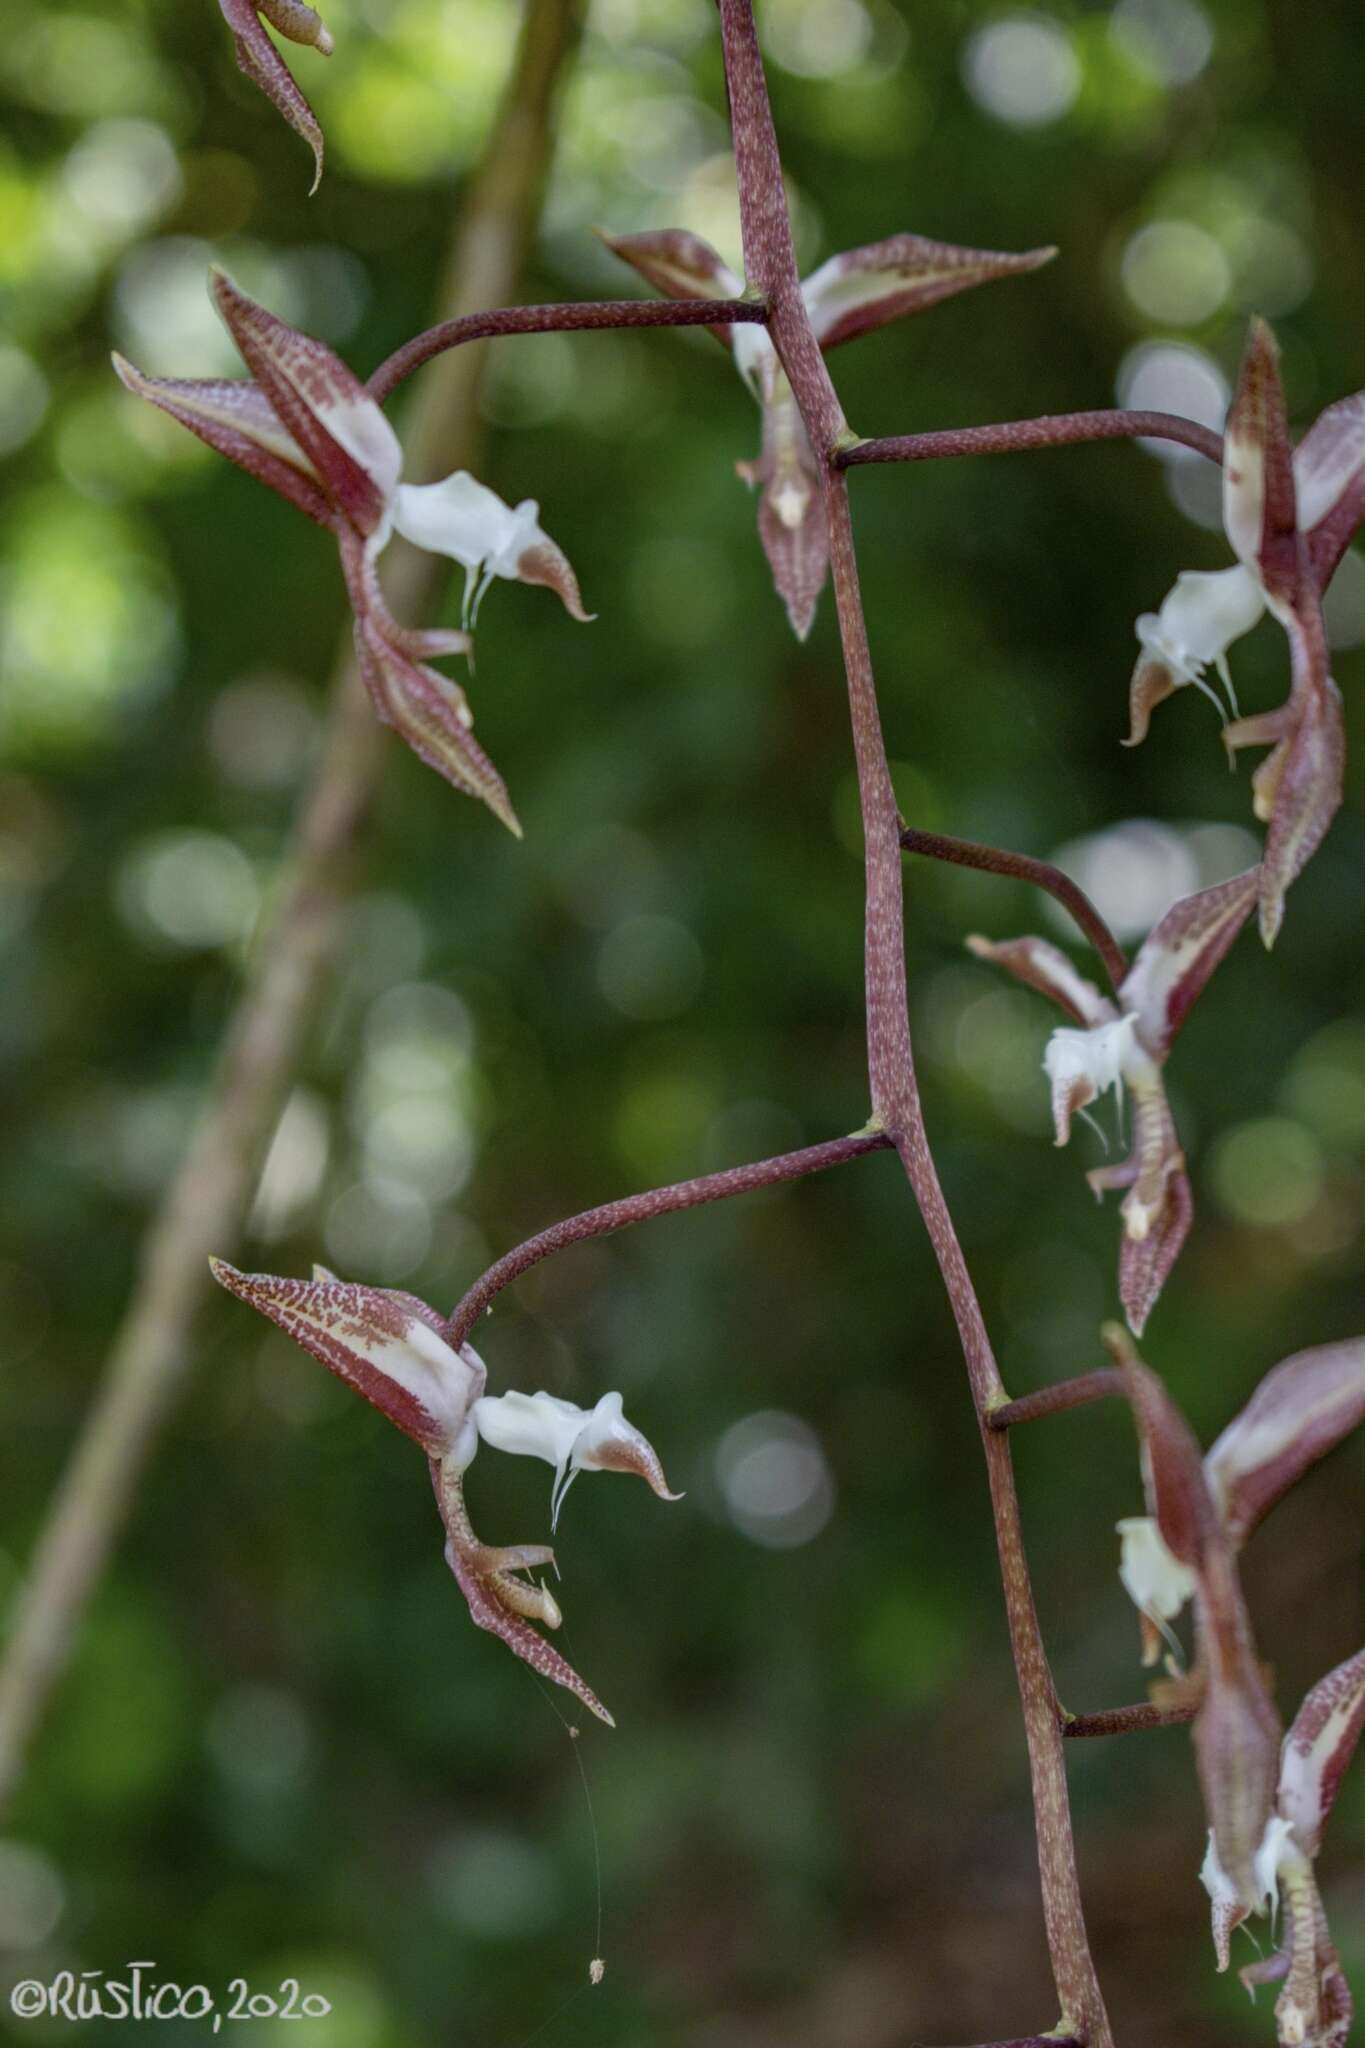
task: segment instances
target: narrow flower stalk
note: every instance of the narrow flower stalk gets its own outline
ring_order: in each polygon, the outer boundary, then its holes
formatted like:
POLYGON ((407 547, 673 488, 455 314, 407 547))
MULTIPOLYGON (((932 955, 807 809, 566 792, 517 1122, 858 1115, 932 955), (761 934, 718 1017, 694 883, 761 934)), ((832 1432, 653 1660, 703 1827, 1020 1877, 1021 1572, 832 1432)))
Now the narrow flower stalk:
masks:
POLYGON ((1176 1704, 1165 1705, 1150 1701, 1088 1714, 1066 1716, 1061 1730, 1066 1739, 1084 1739, 1187 1724, 1197 1716, 1201 1702, 1194 1697, 1176 1704))
POLYGON ((890 1146, 891 1138, 881 1130, 871 1129, 807 1148, 626 1197, 554 1223, 505 1254, 464 1294, 448 1321, 448 1340, 458 1347, 503 1289, 545 1258, 569 1246, 662 1216, 787 1182, 890 1146))
POLYGON ((1052 863, 995 847, 905 827, 901 833, 901 845, 906 851, 1029 883, 1046 891, 1066 910, 1095 949, 1116 992, 1129 971, 1126 956, 1096 906, 1073 879, 1052 863))
POLYGON ((436 325, 408 341, 383 361, 366 382, 371 396, 381 404, 407 378, 426 363, 449 350, 473 341, 539 333, 707 326, 763 325, 767 319, 767 307, 759 300, 724 299, 705 302, 627 300, 522 306, 469 314, 436 325))
POLYGON ((1222 438, 1216 431, 1180 416, 1158 411, 1100 409, 994 424, 856 441, 838 451, 834 459, 841 469, 887 462, 913 462, 944 458, 1015 453, 1117 439, 1163 439, 1187 447, 1218 464, 1222 459, 1222 438))
POLYGON ((1102 1368, 1093 1372, 1051 1385, 1004 1403, 990 1410, 986 1419, 988 1427, 996 1431, 1002 1431, 1111 1396, 1123 1397, 1124 1389, 1121 1374, 1115 1369, 1102 1368))

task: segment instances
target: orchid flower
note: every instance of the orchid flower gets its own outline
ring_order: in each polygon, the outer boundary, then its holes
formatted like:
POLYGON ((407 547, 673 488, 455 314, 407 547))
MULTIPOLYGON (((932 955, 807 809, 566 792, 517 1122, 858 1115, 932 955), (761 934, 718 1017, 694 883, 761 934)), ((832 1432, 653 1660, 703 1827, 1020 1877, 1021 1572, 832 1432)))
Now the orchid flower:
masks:
POLYGON ((446 1558, 477 1625, 498 1635, 531 1668, 574 1693, 598 1718, 615 1725, 597 1696, 531 1622, 557 1629, 563 1616, 547 1588, 527 1575, 554 1562, 554 1550, 542 1544, 485 1547, 473 1532, 464 1498, 463 1478, 482 1440, 500 1450, 546 1457, 556 1466, 552 1527, 575 1473, 586 1470, 635 1472, 664 1500, 682 1498, 669 1491, 659 1459, 647 1439, 624 1418, 620 1393, 605 1394, 590 1412, 548 1394, 485 1396, 486 1368, 472 1345, 450 1346, 447 1326, 435 1311, 409 1293, 346 1283, 319 1266, 311 1281, 244 1273, 216 1259, 211 1270, 222 1285, 268 1317, 425 1450, 446 1535, 446 1558))
POLYGON ((501 777, 471 735, 472 716, 461 686, 431 666, 431 658, 471 651, 470 632, 489 584, 496 576, 551 586, 575 619, 587 619, 568 559, 541 528, 534 500, 512 508, 465 471, 428 486, 401 482, 401 445, 378 404, 331 349, 292 328, 240 291, 223 272, 213 271, 210 286, 216 304, 255 381, 181 380, 145 376, 116 354, 114 365, 126 388, 154 404, 335 534, 352 606, 360 671, 379 716, 427 763, 456 787, 480 798, 519 837, 520 830, 501 777), (388 612, 376 561, 395 531, 422 548, 457 560, 466 570, 464 631, 402 628, 388 612))
POLYGON ((1109 1188, 1124 1188, 1119 1275, 1120 1296, 1131 1328, 1140 1333, 1190 1229, 1194 1204, 1161 1073, 1172 1043, 1192 1004, 1232 944, 1256 899, 1259 870, 1253 870, 1179 900, 1152 931, 1111 1000, 1077 971, 1059 948, 1036 936, 997 944, 975 935, 966 942, 976 956, 994 962, 1054 1000, 1079 1026, 1054 1031, 1043 1062, 1051 1087, 1056 1145, 1068 1143, 1072 1118, 1110 1088, 1132 1100, 1133 1147, 1126 1162, 1090 1170, 1086 1179, 1098 1197, 1109 1188))
POLYGON ((1200 1702, 1192 1732, 1205 1806, 1230 1899, 1245 1913, 1265 1912, 1271 1904, 1263 1851, 1273 1808, 1281 1726, 1259 1662, 1229 1540, 1208 1485, 1197 1440, 1158 1376, 1141 1361, 1123 1329, 1108 1324, 1104 1338, 1122 1374, 1138 1430, 1142 1475, 1148 1510, 1166 1550, 1190 1578, 1195 1618, 1196 1663, 1191 1685, 1200 1688, 1200 1702))
POLYGON ((1284 1980, 1275 2013, 1281 2048, 1344 2048, 1351 2020, 1350 1994, 1329 1934, 1313 1871, 1323 1827, 1365 1723, 1365 1650, 1345 1661, 1310 1690, 1277 1754, 1271 1745, 1278 1723, 1254 1651, 1236 1574, 1235 1555, 1260 1520, 1298 1478, 1365 1419, 1365 1339, 1299 1352, 1273 1369, 1202 1461, 1189 1428, 1156 1376, 1138 1360, 1120 1331, 1108 1335, 1137 1417, 1150 1517, 1121 1523, 1124 1585, 1143 1610, 1145 1635, 1155 1615, 1171 1616, 1184 1601, 1161 1607, 1182 1581, 1195 1606, 1198 1660, 1192 1682, 1203 1690, 1193 1730, 1211 1827, 1201 1878, 1209 1894, 1218 1969, 1228 1968, 1231 1932, 1251 1914, 1284 1910, 1279 1950, 1240 1972, 1245 1986, 1284 1980))
MULTIPOLYGON (((736 465, 742 480, 761 489, 758 512, 759 532, 776 588, 799 640, 807 637, 827 571, 829 550, 819 466, 774 345, 764 326, 748 324, 713 328, 713 333, 732 353, 737 368, 762 409, 762 444, 758 460, 736 465)), ((1015 254, 976 250, 904 234, 832 257, 803 282, 802 293, 815 338, 825 350, 981 283, 1037 269, 1057 253, 1051 247, 1015 254)), ((604 238, 606 245, 666 295, 678 300, 743 296, 745 283, 706 241, 682 229, 604 238)))
POLYGON ((259 16, 263 15, 288 41, 316 48, 322 55, 331 55, 334 41, 316 11, 302 0, 219 0, 221 11, 233 33, 237 63, 241 72, 264 92, 288 122, 312 147, 316 172, 311 192, 316 192, 322 174, 324 147, 322 130, 313 111, 267 33, 259 16))
POLYGON ((1268 829, 1262 872, 1260 923, 1265 944, 1272 945, 1282 920, 1285 893, 1320 843, 1341 800, 1344 758, 1341 699, 1330 676, 1320 599, 1365 511, 1365 391, 1339 401, 1325 409, 1294 451, 1290 447, 1276 343, 1265 322, 1255 321, 1226 426, 1223 471, 1223 519, 1238 565, 1220 572, 1183 572, 1157 612, 1136 621, 1141 650, 1130 684, 1130 747, 1146 737, 1153 707, 1190 683, 1218 702, 1204 674, 1211 664, 1225 683, 1235 718, 1223 731, 1229 754, 1244 746, 1270 745, 1274 750, 1253 776, 1253 809, 1268 829), (1229 645, 1256 624, 1269 608, 1290 639, 1291 695, 1277 711, 1245 718, 1238 716, 1225 654, 1229 645))

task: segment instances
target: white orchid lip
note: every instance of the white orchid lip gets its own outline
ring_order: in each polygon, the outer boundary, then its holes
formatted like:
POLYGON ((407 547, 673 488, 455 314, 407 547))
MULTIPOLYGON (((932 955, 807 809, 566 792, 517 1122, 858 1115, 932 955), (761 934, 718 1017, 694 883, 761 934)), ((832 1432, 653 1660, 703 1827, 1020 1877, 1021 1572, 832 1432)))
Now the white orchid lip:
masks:
POLYGON ((1252 569, 1240 563, 1226 571, 1182 571, 1157 613, 1145 613, 1138 618, 1135 629, 1143 650, 1143 660, 1167 670, 1173 688, 1193 684, 1224 717, 1224 707, 1204 678, 1206 667, 1213 665, 1225 686, 1234 717, 1239 713, 1226 660, 1228 646, 1256 626, 1265 610, 1265 595, 1252 569))
POLYGON ((483 1396, 472 1405, 472 1418, 479 1435, 494 1449, 541 1458, 556 1469, 551 1501, 551 1525, 554 1529, 568 1489, 580 1471, 628 1470, 642 1476, 660 1498, 675 1500, 682 1497, 669 1491, 659 1460, 648 1440, 624 1418, 622 1394, 613 1391, 603 1395, 591 1411, 542 1391, 532 1396, 514 1391, 496 1397, 483 1396))
POLYGON ((1144 1076, 1149 1062, 1137 1044, 1135 1018, 1130 1014, 1084 1029, 1061 1027, 1053 1032, 1045 1050, 1043 1065, 1050 1082, 1057 1146, 1067 1144, 1071 1117, 1113 1087, 1121 1100, 1124 1080, 1140 1069, 1144 1076))
MULTIPOLYGON (((529 558, 552 555, 567 567, 556 545, 539 525, 539 503, 529 498, 513 508, 466 471, 457 471, 438 483, 427 485, 396 484, 389 501, 393 527, 420 548, 450 557, 465 567, 464 624, 472 628, 489 585, 495 578, 522 579, 529 558)), ((552 580, 535 575, 532 580, 552 580)))

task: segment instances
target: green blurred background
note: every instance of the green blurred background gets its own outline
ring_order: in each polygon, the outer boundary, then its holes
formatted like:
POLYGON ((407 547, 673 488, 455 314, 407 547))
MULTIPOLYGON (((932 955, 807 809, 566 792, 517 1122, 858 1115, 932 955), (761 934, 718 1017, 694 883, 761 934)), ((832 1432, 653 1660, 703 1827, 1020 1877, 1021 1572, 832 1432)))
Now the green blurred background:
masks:
MULTIPOLYGON (((591 1400, 617 1386, 688 1498, 672 1509, 615 1480, 576 1488, 559 1532, 568 1651, 618 1716, 579 1741, 601 1843, 601 1943, 591 1827, 573 1744, 524 1669, 467 1620, 413 1448, 236 1303, 217 1299, 200 1322, 191 1376, 0 1847, 0 1977, 151 1959, 182 1982, 295 1978, 334 2001, 331 2019, 237 2029, 332 2048, 638 2048, 861 2048, 988 2039, 1052 2023, 1019 1723, 966 1382, 932 1261, 895 1161, 879 1156, 818 1182, 656 1224, 551 1262, 503 1299, 481 1338, 494 1383, 591 1400)), ((114 384, 109 347, 162 374, 235 373, 203 292, 211 258, 365 371, 426 320, 453 210, 513 46, 511 0, 331 0, 336 56, 291 55, 329 135, 329 171, 311 203, 307 152, 239 75, 211 0, 13 0, 0 58, 0 435, 9 452, 0 552, 0 939, 5 955, 0 1593, 11 1596, 133 1278, 139 1238, 181 1152, 315 746, 344 598, 329 538, 114 384)), ((804 648, 787 632, 732 465, 757 450, 756 409, 709 336, 517 339, 492 360, 484 473, 508 499, 536 495, 599 620, 578 628, 546 594, 499 584, 484 609, 474 703, 527 832, 519 846, 392 742, 347 941, 256 1197, 247 1264, 303 1272, 312 1260, 449 1305, 490 1258, 548 1220, 621 1192, 838 1133, 863 1121, 858 816, 830 600, 804 648)), ((901 228, 997 248, 1062 245, 1051 269, 968 296, 840 352, 834 367, 854 427, 885 433, 1116 402, 1220 413, 1252 308, 1276 321, 1295 421, 1364 381, 1359 15, 1231 0, 1130 0, 1028 13, 936 0, 771 0, 762 19, 805 263, 901 228)), ((1183 569, 1227 562, 1208 474, 1125 446, 855 475, 852 484, 871 634, 903 809, 917 823, 1068 858, 1133 940, 1176 895, 1254 858, 1245 760, 1227 775, 1211 710, 1190 690, 1160 712, 1144 749, 1121 750, 1134 623, 1183 569)), ((1274 957, 1244 936, 1186 1030, 1168 1072, 1200 1215, 1144 1345, 1208 1437, 1283 1353, 1364 1327, 1365 1055, 1360 734, 1365 561, 1348 556, 1330 609, 1354 750, 1347 808, 1293 894, 1274 957)), ((1113 1295, 1116 1218, 1084 1189, 1097 1140, 1051 1149, 1040 1064, 1048 1007, 965 958, 963 935, 1061 929, 1016 885, 914 862, 907 875, 912 1002, 930 1130, 1012 1392, 1092 1366, 1113 1295)), ((719 58, 708 0, 596 0, 525 298, 632 293, 589 229, 689 225, 738 255, 719 58)), ((1077 1746, 1070 1773, 1098 1962, 1124 2048, 1269 2041, 1273 2021, 1214 1971, 1198 1870, 1204 1835, 1185 1730, 1077 1746)), ((1130 1422, 1112 1403, 1028 1432, 1016 1449, 1040 1605, 1064 1700, 1085 1709, 1141 1695, 1135 1619, 1117 1584, 1114 1518, 1141 1508, 1130 1422)), ((1312 1475, 1251 1546, 1247 1584, 1284 1707, 1365 1637, 1359 1444, 1312 1475)), ((1365 1989, 1365 1771, 1356 1768, 1323 1858, 1326 1898, 1358 1990, 1365 1989)), ((469 1491, 487 1541, 541 1536, 549 1473, 484 1452, 469 1491)), ((1283 639, 1268 621, 1232 657, 1245 710, 1283 697, 1283 639)), ((57 2022, 10 2024, 15 2039, 66 2040, 57 2022)))

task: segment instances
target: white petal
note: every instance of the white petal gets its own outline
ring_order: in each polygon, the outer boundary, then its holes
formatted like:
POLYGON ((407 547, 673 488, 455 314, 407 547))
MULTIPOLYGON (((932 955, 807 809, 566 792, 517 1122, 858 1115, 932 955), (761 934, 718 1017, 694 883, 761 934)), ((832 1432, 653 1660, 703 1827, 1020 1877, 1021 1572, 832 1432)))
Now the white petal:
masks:
POLYGON ((386 416, 374 401, 365 396, 341 398, 329 396, 313 402, 313 409, 322 426, 368 474, 386 500, 392 497, 401 474, 402 456, 400 443, 386 416))
POLYGON ((1161 1536, 1154 1518, 1130 1517, 1116 1523, 1122 1542, 1119 1572, 1123 1586, 1139 1610, 1162 1622, 1169 1622, 1179 1614, 1195 1592, 1195 1575, 1175 1558, 1161 1536))
POLYGON ((515 576, 515 566, 501 566, 512 547, 517 559, 533 541, 527 535, 536 535, 534 502, 528 501, 514 512, 498 495, 467 472, 460 470, 438 483, 424 486, 400 484, 393 497, 393 517, 396 528, 418 547, 450 557, 472 571, 487 564, 494 574, 515 576))
POLYGON ((765 327, 755 322, 735 322, 731 329, 733 358, 742 377, 761 404, 769 396, 775 378, 780 368, 775 349, 765 327))
POLYGON ((1279 1875, 1285 1864, 1298 1859, 1298 1852, 1290 1845, 1291 1823, 1277 1814, 1272 1814, 1254 1859, 1254 1873, 1259 1897, 1263 1901, 1260 1911, 1275 1914, 1279 1900, 1279 1875))
POLYGON ((1095 1094, 1101 1094, 1118 1083, 1136 1055, 1133 1017, 1126 1016, 1085 1030, 1061 1027, 1054 1031, 1045 1050, 1044 1067, 1055 1092, 1081 1079, 1088 1080, 1095 1094))
POLYGON ((1223 519, 1225 531, 1240 561, 1250 567, 1256 563, 1261 543, 1265 493, 1263 445, 1249 440, 1236 441, 1229 432, 1224 457, 1223 519))
POLYGON ((537 1456, 560 1470, 567 1463, 589 1414, 581 1408, 541 1391, 532 1397, 513 1390, 499 1397, 483 1397, 474 1403, 473 1419, 479 1435, 494 1448, 513 1454, 537 1456))
POLYGON ((1249 569, 1241 565, 1221 572, 1182 572, 1157 614, 1142 614, 1137 623, 1138 638, 1148 653, 1168 667, 1177 683, 1198 682, 1206 665, 1221 659, 1230 643, 1252 629, 1263 613, 1265 602, 1258 580, 1249 569))

